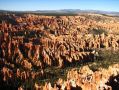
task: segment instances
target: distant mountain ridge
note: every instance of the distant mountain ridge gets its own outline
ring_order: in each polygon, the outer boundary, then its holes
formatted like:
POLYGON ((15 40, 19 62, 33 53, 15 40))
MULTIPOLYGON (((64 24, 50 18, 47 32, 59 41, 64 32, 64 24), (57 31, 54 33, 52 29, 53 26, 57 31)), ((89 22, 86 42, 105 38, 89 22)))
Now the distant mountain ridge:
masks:
POLYGON ((74 9, 62 9, 60 10, 43 10, 29 11, 16 11, 4 10, 0 10, 0 13, 5 12, 13 12, 26 13, 39 13, 43 14, 48 13, 55 13, 60 14, 65 13, 69 14, 68 13, 76 14, 85 13, 90 13, 99 14, 103 14, 110 15, 119 16, 119 12, 113 11, 108 11, 94 10, 88 10, 74 9))

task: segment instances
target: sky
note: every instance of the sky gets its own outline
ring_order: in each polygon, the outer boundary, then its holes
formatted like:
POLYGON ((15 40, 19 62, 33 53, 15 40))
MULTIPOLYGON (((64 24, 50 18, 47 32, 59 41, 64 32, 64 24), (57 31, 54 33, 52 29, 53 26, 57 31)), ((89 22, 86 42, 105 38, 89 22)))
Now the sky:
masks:
POLYGON ((23 11, 27 11, 25 10, 29 11, 42 10, 53 10, 68 9, 74 9, 89 10, 95 10, 110 11, 115 11, 119 12, 119 0, 0 0, 0 10, 8 10, 23 11))

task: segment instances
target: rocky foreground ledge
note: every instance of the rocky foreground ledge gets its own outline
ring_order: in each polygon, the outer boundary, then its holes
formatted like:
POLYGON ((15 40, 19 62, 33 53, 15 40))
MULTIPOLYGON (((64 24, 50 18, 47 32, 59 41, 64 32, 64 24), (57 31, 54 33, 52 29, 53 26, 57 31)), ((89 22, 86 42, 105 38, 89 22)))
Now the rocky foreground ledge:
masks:
MULTIPOLYGON (((56 82, 57 83, 52 86, 50 82, 49 83, 45 83, 44 87, 43 85, 42 87, 41 85, 37 83, 36 82, 34 86, 35 90, 118 90, 119 88, 119 64, 115 64, 111 66, 110 65, 108 69, 101 68, 100 67, 98 71, 94 71, 94 72, 89 68, 90 67, 86 65, 79 69, 75 68, 74 68, 69 71, 68 70, 67 76, 67 80, 64 80, 60 78, 58 78, 60 79, 56 82)), ((20 90, 23 88, 21 87, 18 89, 20 90)))

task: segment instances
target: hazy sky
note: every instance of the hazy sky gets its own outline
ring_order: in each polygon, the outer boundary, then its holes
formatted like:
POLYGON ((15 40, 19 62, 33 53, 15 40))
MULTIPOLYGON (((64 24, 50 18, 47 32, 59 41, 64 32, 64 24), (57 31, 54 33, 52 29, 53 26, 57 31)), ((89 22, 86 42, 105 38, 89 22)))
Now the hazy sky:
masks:
POLYGON ((119 13, 119 0, 0 0, 0 9, 5 10, 50 10, 65 9, 84 9, 82 10, 89 9, 87 10, 91 9, 96 10, 111 11, 118 11, 119 13))

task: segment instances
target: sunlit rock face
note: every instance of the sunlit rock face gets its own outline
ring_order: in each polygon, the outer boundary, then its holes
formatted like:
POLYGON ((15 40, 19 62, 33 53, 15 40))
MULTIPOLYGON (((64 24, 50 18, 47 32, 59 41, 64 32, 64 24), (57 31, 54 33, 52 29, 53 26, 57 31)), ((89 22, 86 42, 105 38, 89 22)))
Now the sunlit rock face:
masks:
POLYGON ((49 89, 56 90, 58 89, 63 90, 117 90, 119 89, 119 85, 117 83, 119 82, 118 78, 119 74, 119 64, 116 64, 111 66, 107 69, 100 68, 99 71, 92 72, 94 71, 90 70, 88 66, 84 66, 78 70, 76 69, 70 69, 72 70, 68 71, 67 76, 67 80, 64 80, 60 78, 59 79, 56 83, 56 85, 52 86, 51 87, 51 83, 46 83, 45 86, 42 86, 38 84, 35 84, 35 87, 42 89, 46 88, 44 89, 48 90, 46 89, 51 90, 49 89))
MULTIPOLYGON (((94 62, 99 55, 99 53, 95 50, 100 49, 106 49, 106 50, 110 49, 114 51, 118 50, 119 44, 119 35, 118 37, 119 29, 119 19, 116 17, 112 17, 94 14, 81 15, 75 16, 42 16, 30 14, 16 15, 18 14, 0 14, 0 82, 4 87, 9 86, 11 89, 14 86, 20 90, 21 90, 25 87, 21 84, 34 81, 40 78, 40 79, 50 77, 55 75, 51 73, 53 72, 48 73, 46 68, 50 68, 54 67, 58 69, 65 68, 73 65, 77 65, 84 64, 88 62, 94 62)), ((116 82, 114 78, 118 78, 118 65, 113 67, 109 67, 109 70, 102 69, 99 71, 93 72, 87 65, 78 71, 73 69, 67 73, 67 80, 59 80, 56 85, 52 86, 50 82, 45 84, 45 86, 40 86, 37 82, 33 82, 32 87, 36 89, 36 90, 41 89, 48 90, 46 89, 52 90, 56 90, 60 87, 63 90, 65 89, 70 90, 78 89, 89 90, 102 90, 103 87, 107 90, 111 90, 112 82, 108 83, 109 78, 113 75, 112 81, 116 82)))

